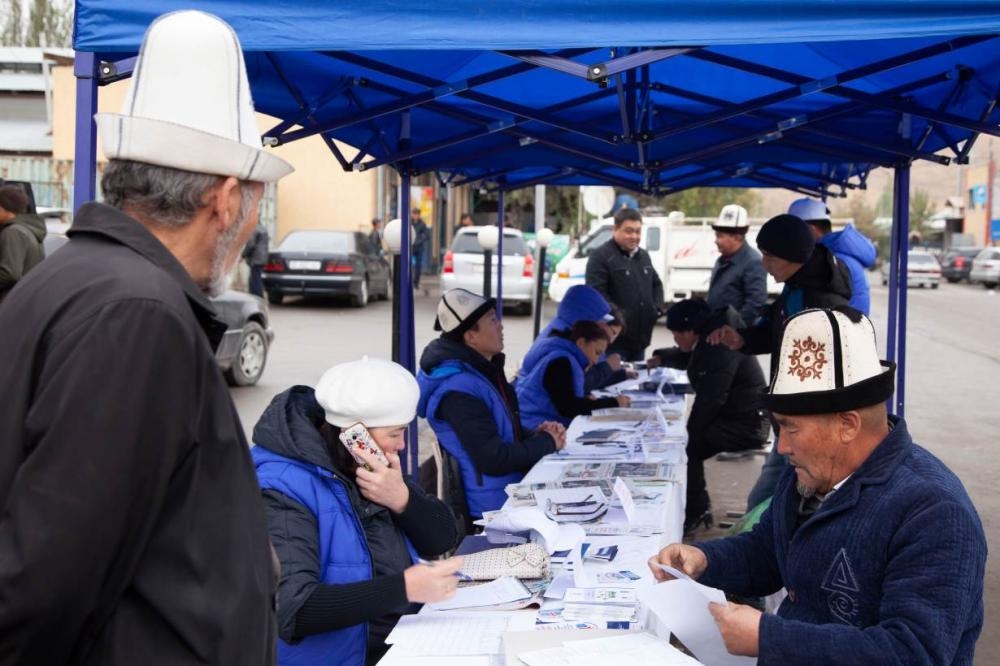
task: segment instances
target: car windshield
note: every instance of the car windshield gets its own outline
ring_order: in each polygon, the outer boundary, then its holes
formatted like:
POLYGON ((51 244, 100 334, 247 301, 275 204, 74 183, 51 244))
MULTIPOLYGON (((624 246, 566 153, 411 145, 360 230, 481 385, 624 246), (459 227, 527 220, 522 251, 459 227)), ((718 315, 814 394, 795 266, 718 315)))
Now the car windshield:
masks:
POLYGON ((353 233, 347 232, 321 231, 295 231, 286 236, 279 248, 280 251, 300 251, 338 253, 349 253, 355 251, 353 233))
POLYGON ((911 264, 935 264, 937 263, 933 256, 928 254, 910 253, 908 259, 911 264))
MULTIPOLYGON (((452 249, 453 253, 468 253, 481 254, 483 251, 479 244, 477 233, 464 233, 456 236, 453 242, 452 249)), ((518 235, 505 233, 503 240, 503 252, 504 256, 522 256, 527 254, 527 250, 523 238, 518 235)))

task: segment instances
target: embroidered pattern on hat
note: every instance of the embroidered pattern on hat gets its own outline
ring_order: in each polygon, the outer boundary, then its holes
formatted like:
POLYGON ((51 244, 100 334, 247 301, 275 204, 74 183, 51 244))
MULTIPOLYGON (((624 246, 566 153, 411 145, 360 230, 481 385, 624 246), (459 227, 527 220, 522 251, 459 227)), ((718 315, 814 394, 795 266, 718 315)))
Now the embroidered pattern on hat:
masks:
POLYGON ((822 379, 823 368, 828 362, 826 350, 826 343, 816 341, 810 336, 803 340, 799 339, 793 340, 793 348, 788 357, 789 365, 787 374, 799 377, 800 383, 812 378, 822 379))

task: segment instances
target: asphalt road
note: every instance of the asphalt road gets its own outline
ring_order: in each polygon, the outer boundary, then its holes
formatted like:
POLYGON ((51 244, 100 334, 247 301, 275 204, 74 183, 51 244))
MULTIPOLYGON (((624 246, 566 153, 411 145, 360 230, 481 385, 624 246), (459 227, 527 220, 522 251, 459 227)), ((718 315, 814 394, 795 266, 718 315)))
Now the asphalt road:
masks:
MULTIPOLYGON (((991 455, 1000 427, 1000 292, 967 285, 942 284, 939 290, 911 289, 909 293, 907 380, 905 415, 914 439, 940 457, 961 478, 979 510, 992 552, 1000 548, 1000 495, 995 488, 1000 472, 1000 456, 991 455)), ((314 384, 328 366, 367 355, 389 358, 391 347, 391 303, 379 302, 359 310, 336 301, 292 301, 270 308, 276 337, 264 375, 257 386, 231 391, 248 434, 273 395, 294 384, 314 384)), ((708 462, 707 473, 717 521, 729 510, 740 510, 761 462, 757 459, 743 462, 708 462)), ((976 664, 1000 664, 1000 660, 1000 575, 988 562, 985 599, 986 623, 978 646, 976 664)), ((508 315, 504 317, 508 370, 512 371, 531 343, 532 318, 508 315)), ((435 335, 432 327, 437 299, 436 282, 427 281, 431 294, 416 296, 416 341, 418 353, 435 335)), ((876 283, 872 288, 873 318, 877 332, 885 332, 887 291, 876 283)), ((671 345, 669 333, 661 327, 655 333, 653 346, 671 345)), ((552 316, 554 303, 546 306, 546 319, 552 316)), ((714 529, 705 536, 723 533, 714 529)))

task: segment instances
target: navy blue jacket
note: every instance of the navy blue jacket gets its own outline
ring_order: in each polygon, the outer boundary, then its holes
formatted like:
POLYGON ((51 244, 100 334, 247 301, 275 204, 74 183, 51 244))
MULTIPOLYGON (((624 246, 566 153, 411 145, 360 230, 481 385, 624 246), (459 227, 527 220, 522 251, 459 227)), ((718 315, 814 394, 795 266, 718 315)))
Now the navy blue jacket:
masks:
POLYGON ((785 587, 789 592, 776 615, 764 615, 760 623, 758 664, 906 664, 972 664, 975 645, 983 624, 983 583, 987 548, 981 521, 959 479, 929 452, 913 443, 903 420, 891 418, 892 431, 854 474, 796 529, 800 501, 794 469, 786 470, 777 487, 772 505, 750 533, 698 544, 710 563, 698 581, 739 595, 766 595, 785 587))
POLYGON ((712 270, 710 284, 706 300, 713 311, 732 306, 739 314, 745 325, 752 325, 762 312, 767 303, 767 275, 762 265, 760 253, 744 241, 742 247, 728 259, 718 258, 712 270))

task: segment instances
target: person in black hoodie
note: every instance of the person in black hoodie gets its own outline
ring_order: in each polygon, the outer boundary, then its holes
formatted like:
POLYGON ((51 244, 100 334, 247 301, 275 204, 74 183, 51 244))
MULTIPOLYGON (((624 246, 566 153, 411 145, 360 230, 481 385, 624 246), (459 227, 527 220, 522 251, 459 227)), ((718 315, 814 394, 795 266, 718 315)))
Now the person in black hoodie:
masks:
MULTIPOLYGON (((771 354, 770 373, 773 383, 777 366, 783 327, 788 318, 804 310, 814 308, 834 308, 848 304, 852 294, 850 274, 847 269, 826 246, 816 243, 808 225, 796 216, 784 214, 772 218, 762 226, 757 238, 758 248, 761 252, 764 269, 779 283, 784 283, 784 288, 777 299, 755 325, 738 329, 728 325, 720 326, 706 337, 709 344, 723 344, 731 349, 750 354, 771 354)), ((748 498, 748 509, 754 507, 772 495, 779 476, 786 463, 774 447, 769 455, 758 480, 748 498)))
POLYGON ((730 306, 713 312, 704 300, 695 298, 679 301, 668 310, 666 324, 682 354, 676 354, 674 348, 655 350, 649 362, 651 366, 661 365, 686 369, 695 395, 694 403, 687 424, 688 437, 687 494, 684 528, 685 535, 690 535, 699 525, 712 526, 711 504, 705 481, 704 461, 718 453, 760 448, 766 443, 770 429, 769 421, 762 407, 762 396, 767 386, 760 365, 755 357, 730 350, 724 346, 706 344, 707 335, 721 325, 741 322, 739 313, 730 306))
POLYGON ((563 447, 565 443, 565 429, 561 424, 546 421, 533 430, 522 425, 518 399, 504 372, 503 326, 496 316, 496 302, 463 289, 454 289, 443 294, 434 328, 443 333, 426 347, 422 355, 417 379, 421 393, 418 414, 428 420, 442 447, 458 463, 465 497, 459 499, 459 504, 465 504, 470 517, 479 519, 484 511, 499 509, 506 499, 505 485, 518 482, 540 458, 563 447))
POLYGON ((357 666, 376 664, 388 648, 383 642, 402 614, 416 612, 418 603, 442 601, 454 594, 461 557, 430 565, 419 562, 417 554, 433 558, 453 548, 457 540, 456 524, 449 508, 400 473, 399 454, 404 447, 406 426, 414 418, 419 391, 413 376, 394 362, 368 358, 335 366, 325 373, 315 389, 296 385, 275 397, 255 427, 253 456, 261 486, 270 536, 281 565, 278 594, 279 664, 321 663, 357 666), (361 423, 388 459, 388 467, 372 456, 361 454, 366 466, 359 466, 338 438, 343 428, 361 423))

